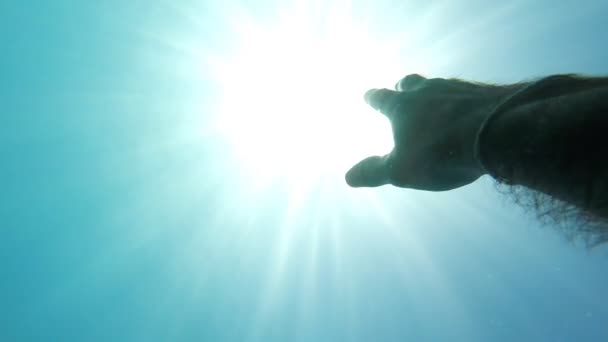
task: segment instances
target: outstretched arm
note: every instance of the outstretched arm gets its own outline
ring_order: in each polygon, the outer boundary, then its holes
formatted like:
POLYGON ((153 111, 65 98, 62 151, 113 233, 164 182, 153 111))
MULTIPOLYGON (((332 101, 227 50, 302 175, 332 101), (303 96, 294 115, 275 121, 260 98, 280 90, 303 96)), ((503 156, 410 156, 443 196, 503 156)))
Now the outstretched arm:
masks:
POLYGON ((502 86, 488 85, 449 79, 428 79, 414 74, 406 77, 397 84, 396 91, 385 89, 370 90, 366 95, 366 102, 389 117, 396 147, 386 156, 369 157, 353 167, 346 175, 346 182, 352 186, 376 186, 387 184, 417 189, 436 191, 449 190, 471 183, 484 174, 489 174, 507 184, 522 185, 575 205, 597 216, 608 217, 608 151, 604 146, 608 146, 608 78, 584 77, 569 75, 555 75, 533 82, 502 86))
POLYGON ((492 176, 506 183, 526 186, 572 204, 594 215, 608 219, 608 78, 585 78, 573 75, 555 75, 530 84, 513 95, 497 107, 481 128, 477 142, 477 157, 492 176))

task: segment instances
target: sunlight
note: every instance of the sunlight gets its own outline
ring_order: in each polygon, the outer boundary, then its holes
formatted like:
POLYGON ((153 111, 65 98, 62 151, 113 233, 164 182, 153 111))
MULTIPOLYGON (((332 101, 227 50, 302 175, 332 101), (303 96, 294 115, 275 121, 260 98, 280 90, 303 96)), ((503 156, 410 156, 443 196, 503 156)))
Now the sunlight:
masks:
POLYGON ((389 122, 369 108, 362 99, 362 94, 371 87, 384 86, 391 87, 404 68, 398 61, 399 55, 395 48, 400 44, 374 41, 366 32, 365 27, 357 26, 346 11, 332 11, 321 28, 318 17, 292 12, 285 12, 275 25, 243 24, 237 30, 240 34, 240 43, 234 54, 216 62, 215 70, 223 88, 218 127, 234 148, 234 152, 242 163, 259 182, 285 180, 291 185, 313 183, 322 176, 340 177, 354 163, 370 154, 383 154, 389 152, 393 144, 389 122))

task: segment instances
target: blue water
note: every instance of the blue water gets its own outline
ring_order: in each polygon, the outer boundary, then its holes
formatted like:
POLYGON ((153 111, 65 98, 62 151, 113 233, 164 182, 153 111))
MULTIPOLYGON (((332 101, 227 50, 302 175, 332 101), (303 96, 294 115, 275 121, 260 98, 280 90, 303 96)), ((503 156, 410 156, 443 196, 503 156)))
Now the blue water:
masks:
MULTIPOLYGON (((261 23, 273 21, 284 2, 126 1, 4 1, 0 3, 0 316, 0 341, 608 341, 608 252, 601 248, 590 251, 569 244, 550 227, 543 227, 497 192, 488 178, 448 193, 429 193, 385 187, 372 190, 349 189, 338 176, 324 181, 331 186, 310 186, 296 207, 290 187, 279 182, 256 189, 225 141, 211 130, 221 93, 205 57, 228 55, 235 45, 233 23, 244 16, 261 23)), ((366 20, 372 37, 409 37, 414 43, 401 49, 405 61, 415 50, 418 58, 431 60, 427 72, 492 82, 509 82, 559 72, 608 73, 606 40, 608 1, 486 1, 362 1, 351 2, 352 11, 366 20)), ((242 87, 255 87, 255 80, 244 79, 242 87)), ((311 2, 310 8, 322 7, 321 2, 311 2)))

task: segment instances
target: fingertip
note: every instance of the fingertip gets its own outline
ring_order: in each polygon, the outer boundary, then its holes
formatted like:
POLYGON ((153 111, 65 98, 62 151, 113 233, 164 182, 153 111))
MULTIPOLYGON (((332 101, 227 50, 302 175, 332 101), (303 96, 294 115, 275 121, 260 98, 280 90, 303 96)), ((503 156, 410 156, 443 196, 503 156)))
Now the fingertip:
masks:
POLYGON ((378 89, 373 88, 375 89, 371 89, 365 92, 364 97, 364 99, 366 103, 371 105, 371 100, 373 96, 378 90, 378 89))
POLYGON ((360 182, 360 177, 358 176, 358 172, 356 167, 352 167, 349 171, 346 172, 345 176, 345 180, 348 186, 355 188, 360 187, 361 187, 360 182))
POLYGON ((384 157, 375 156, 369 157, 361 161, 352 167, 345 175, 345 179, 347 184, 352 187, 375 187, 387 184, 389 183, 387 175, 386 163, 384 157))
POLYGON ((365 101, 373 108, 382 112, 386 107, 389 102, 394 99, 394 95, 397 92, 387 89, 383 88, 381 89, 371 89, 367 91, 364 95, 365 101))

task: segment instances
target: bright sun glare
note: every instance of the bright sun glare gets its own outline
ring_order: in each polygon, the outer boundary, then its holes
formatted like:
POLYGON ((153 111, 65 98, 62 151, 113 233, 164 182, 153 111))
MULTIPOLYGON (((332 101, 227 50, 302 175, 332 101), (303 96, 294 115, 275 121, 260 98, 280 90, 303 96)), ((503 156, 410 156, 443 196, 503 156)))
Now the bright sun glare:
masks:
POLYGON ((380 41, 369 36, 365 27, 357 25, 347 11, 342 9, 332 11, 321 19, 303 11, 291 11, 283 13, 278 21, 270 26, 246 20, 238 23, 239 42, 233 55, 220 59, 215 68, 223 89, 218 127, 234 148, 236 155, 249 172, 257 177, 301 182, 305 180, 311 181, 327 175, 341 175, 355 162, 371 154, 383 154, 390 150, 393 143, 389 123, 365 104, 361 96, 370 87, 391 86, 405 69, 399 64, 398 44, 380 41))

